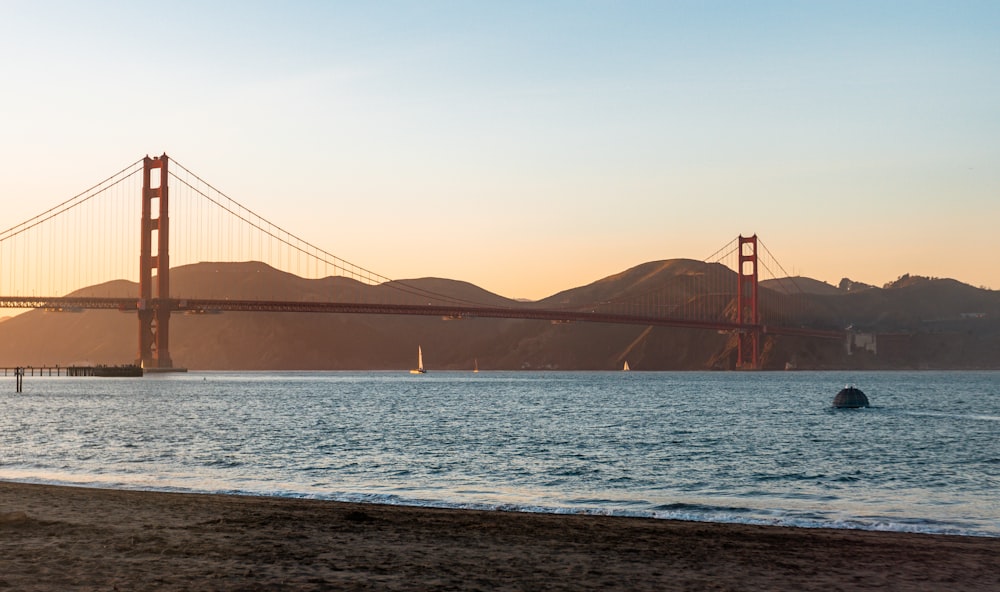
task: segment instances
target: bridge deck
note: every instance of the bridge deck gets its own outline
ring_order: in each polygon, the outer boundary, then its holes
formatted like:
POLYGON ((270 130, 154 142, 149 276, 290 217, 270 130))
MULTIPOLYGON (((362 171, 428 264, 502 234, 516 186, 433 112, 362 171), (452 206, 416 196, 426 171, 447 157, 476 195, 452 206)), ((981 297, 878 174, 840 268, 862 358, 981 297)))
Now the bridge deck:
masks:
POLYGON ((847 335, 843 331, 797 327, 787 327, 740 323, 722 320, 698 320, 598 312, 594 310, 551 309, 537 308, 527 305, 515 307, 480 307, 432 304, 425 305, 377 304, 342 302, 270 301, 217 299, 161 299, 142 300, 133 298, 55 297, 0 297, 0 308, 33 308, 64 312, 77 312, 85 309, 114 310, 133 312, 167 306, 173 311, 199 313, 230 312, 294 312, 348 314, 434 316, 453 318, 498 318, 572 322, 608 323, 702 329, 741 333, 759 330, 763 334, 840 339, 847 335))

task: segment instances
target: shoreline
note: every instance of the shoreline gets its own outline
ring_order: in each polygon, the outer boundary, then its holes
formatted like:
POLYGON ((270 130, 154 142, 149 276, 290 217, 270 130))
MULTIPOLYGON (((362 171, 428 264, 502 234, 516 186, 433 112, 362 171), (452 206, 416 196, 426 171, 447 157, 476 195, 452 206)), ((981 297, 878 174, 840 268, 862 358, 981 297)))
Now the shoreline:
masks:
POLYGON ((1000 588, 1000 538, 678 521, 662 519, 395 506, 305 499, 104 489, 0 482, 0 587, 23 590, 69 589, 356 590, 597 590, 787 590, 938 589, 993 590, 1000 588))
POLYGON ((561 516, 584 516, 662 520, 689 523, 758 526, 812 530, 839 530, 1000 539, 1000 532, 956 526, 930 526, 931 520, 920 527, 918 518, 898 521, 875 519, 867 523, 858 517, 825 522, 816 518, 776 517, 760 518, 751 516, 741 519, 721 518, 709 512, 701 516, 698 511, 651 509, 628 510, 620 508, 526 505, 509 502, 450 502, 425 498, 403 498, 396 494, 329 496, 299 491, 270 491, 230 489, 210 490, 165 486, 131 485, 117 481, 102 481, 84 482, 58 479, 42 480, 32 477, 0 476, 0 483, 19 484, 70 488, 196 495, 215 495, 251 498, 301 500, 347 504, 389 506, 418 509, 425 509, 535 514, 561 516))

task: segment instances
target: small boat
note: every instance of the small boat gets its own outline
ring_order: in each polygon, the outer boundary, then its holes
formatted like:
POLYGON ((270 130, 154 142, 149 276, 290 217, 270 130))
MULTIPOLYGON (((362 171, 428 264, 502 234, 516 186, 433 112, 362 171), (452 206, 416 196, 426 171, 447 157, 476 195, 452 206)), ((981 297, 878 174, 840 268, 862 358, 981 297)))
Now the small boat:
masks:
POLYGON ((625 361, 623 367, 622 371, 630 371, 630 369, 629 365, 627 361, 625 361))
POLYGON ((426 373, 423 363, 422 354, 422 350, 420 346, 418 346, 418 364, 416 369, 411 369, 410 372, 412 374, 422 374, 426 373))

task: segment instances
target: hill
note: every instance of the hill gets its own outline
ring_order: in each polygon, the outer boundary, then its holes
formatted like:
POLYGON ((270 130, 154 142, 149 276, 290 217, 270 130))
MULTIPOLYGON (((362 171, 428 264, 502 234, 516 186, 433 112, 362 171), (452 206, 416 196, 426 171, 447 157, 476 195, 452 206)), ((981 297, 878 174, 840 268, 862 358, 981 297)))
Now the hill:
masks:
MULTIPOLYGON (((423 347, 426 366, 432 370, 468 370, 476 360, 481 369, 618 370, 626 359, 637 370, 728 369, 735 364, 735 336, 703 330, 587 323, 554 324, 538 321, 481 318, 450 320, 428 317, 286 313, 226 313, 171 316, 171 354, 175 365, 195 369, 242 370, 403 370, 414 366, 417 344, 423 347)), ((831 329, 851 327, 860 334, 849 349, 844 340, 764 336, 763 361, 766 368, 956 368, 1000 368, 1000 294, 949 280, 905 276, 883 288, 841 289, 803 277, 761 283, 761 304, 766 320, 783 311, 782 325, 831 329)), ((200 263, 171 270, 174 297, 326 301, 359 297, 380 302, 421 305, 431 292, 464 303, 509 307, 600 308, 653 297, 693 303, 712 314, 732 315, 735 273, 722 265, 680 259, 650 262, 530 304, 505 298, 465 282, 436 278, 419 278, 371 287, 346 278, 304 279, 258 263, 200 263)), ((49 312, 34 310, 0 323, 0 365, 131 364, 136 356, 136 316, 113 311, 49 312)), ((78 291, 80 295, 128 297, 137 293, 136 284, 118 280, 78 291)))
POLYGON ((841 293, 839 289, 824 282, 800 276, 791 277, 776 279, 764 280, 760 282, 760 286, 779 293, 788 294, 803 294, 832 295, 841 293))

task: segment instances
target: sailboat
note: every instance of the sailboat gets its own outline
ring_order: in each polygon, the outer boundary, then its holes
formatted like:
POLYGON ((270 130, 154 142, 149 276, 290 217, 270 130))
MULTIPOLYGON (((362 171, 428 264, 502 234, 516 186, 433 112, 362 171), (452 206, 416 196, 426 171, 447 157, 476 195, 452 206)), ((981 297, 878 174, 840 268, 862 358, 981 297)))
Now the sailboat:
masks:
POLYGON ((411 369, 410 372, 412 374, 422 374, 426 373, 423 363, 422 354, 422 349, 418 344, 418 364, 416 369, 411 369))
POLYGON ((624 363, 623 369, 621 370, 626 371, 630 371, 630 368, 628 363, 627 360, 624 363))
POLYGON ((477 373, 479 372, 478 363, 478 359, 474 359, 474 368, 473 373, 477 373))

